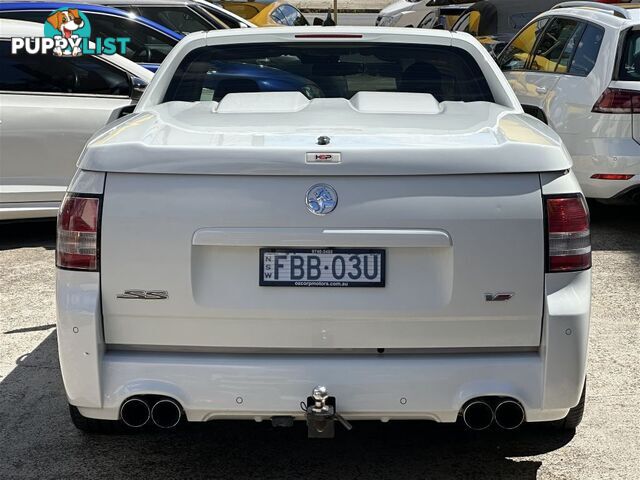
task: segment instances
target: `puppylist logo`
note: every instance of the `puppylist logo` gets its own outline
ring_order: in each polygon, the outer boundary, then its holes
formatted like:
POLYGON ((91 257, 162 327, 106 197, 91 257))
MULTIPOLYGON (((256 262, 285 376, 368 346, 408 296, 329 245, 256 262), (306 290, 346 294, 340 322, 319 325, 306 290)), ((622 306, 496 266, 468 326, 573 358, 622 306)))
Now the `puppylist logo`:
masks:
POLYGON ((131 39, 127 37, 97 37, 90 41, 91 33, 90 21, 85 14, 76 8, 62 7, 50 13, 44 24, 44 37, 15 37, 11 39, 12 55, 24 51, 28 54, 46 54, 50 52, 57 56, 64 57, 76 57, 85 54, 96 54, 109 55, 126 53, 127 44, 131 39))

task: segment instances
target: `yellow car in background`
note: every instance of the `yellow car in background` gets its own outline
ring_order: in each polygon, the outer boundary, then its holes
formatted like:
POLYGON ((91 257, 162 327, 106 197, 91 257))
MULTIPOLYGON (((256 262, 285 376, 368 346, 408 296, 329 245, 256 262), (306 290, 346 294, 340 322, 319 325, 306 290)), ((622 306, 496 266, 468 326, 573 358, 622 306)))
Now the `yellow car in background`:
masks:
POLYGON ((550 9, 565 0, 481 0, 472 5, 459 17, 452 30, 469 33, 478 39, 489 52, 498 55, 513 37, 531 20, 541 13, 550 9))
POLYGON ((219 2, 222 7, 248 20, 257 26, 262 27, 287 26, 307 26, 308 22, 302 13, 296 8, 289 4, 278 1, 245 1, 233 0, 219 2))

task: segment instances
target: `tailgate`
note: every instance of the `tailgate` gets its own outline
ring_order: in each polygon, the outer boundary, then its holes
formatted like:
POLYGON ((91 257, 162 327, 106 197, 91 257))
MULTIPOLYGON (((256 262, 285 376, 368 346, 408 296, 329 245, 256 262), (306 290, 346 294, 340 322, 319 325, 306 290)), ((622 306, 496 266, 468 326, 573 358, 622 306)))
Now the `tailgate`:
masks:
POLYGON ((319 349, 533 347, 540 343, 543 302, 544 264, 543 212, 538 174, 343 177, 173 175, 109 173, 106 180, 101 243, 102 297, 105 339, 108 344, 159 348, 254 349, 319 349), (383 288, 260 286, 260 248, 363 248, 384 250, 385 283, 383 288), (309 187, 321 183, 332 185, 340 199, 334 212, 324 216, 311 215, 304 202, 309 187), (146 300, 117 298, 128 290, 168 291, 167 299, 146 300), (514 293, 510 301, 487 301, 486 294, 514 293))

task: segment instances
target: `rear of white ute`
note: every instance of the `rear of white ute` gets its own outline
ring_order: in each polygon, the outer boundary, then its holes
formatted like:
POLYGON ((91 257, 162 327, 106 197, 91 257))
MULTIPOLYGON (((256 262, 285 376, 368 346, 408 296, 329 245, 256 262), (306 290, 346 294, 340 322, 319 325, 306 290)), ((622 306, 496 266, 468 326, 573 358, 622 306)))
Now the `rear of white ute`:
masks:
POLYGON ((307 419, 310 436, 331 436, 335 425, 362 419, 417 419, 466 423, 471 429, 516 428, 522 423, 556 421, 566 429, 578 426, 583 408, 591 281, 591 254, 588 211, 565 148, 549 128, 523 113, 512 91, 483 48, 466 34, 388 29, 291 29, 195 33, 175 48, 144 95, 135 113, 102 130, 88 143, 58 218, 58 332, 60 361, 74 423, 86 431, 106 430, 115 425, 173 427, 181 422, 236 418, 272 420, 276 426, 307 419), (226 75, 244 68, 255 84, 230 94, 226 75))

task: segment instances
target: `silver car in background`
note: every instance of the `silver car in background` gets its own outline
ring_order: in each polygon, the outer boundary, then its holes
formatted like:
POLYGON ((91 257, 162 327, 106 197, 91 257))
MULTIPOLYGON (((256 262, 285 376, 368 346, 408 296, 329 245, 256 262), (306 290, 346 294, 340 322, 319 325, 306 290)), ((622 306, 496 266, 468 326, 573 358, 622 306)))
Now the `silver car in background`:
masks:
POLYGON ((52 55, 11 54, 11 37, 40 37, 43 33, 43 25, 35 23, 2 19, 0 25, 0 220, 54 217, 75 170, 77 159, 85 144, 94 132, 106 124, 114 110, 135 102, 153 76, 152 72, 118 55, 88 55, 61 59, 52 55))

